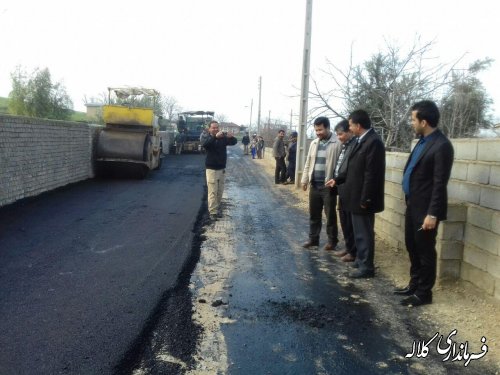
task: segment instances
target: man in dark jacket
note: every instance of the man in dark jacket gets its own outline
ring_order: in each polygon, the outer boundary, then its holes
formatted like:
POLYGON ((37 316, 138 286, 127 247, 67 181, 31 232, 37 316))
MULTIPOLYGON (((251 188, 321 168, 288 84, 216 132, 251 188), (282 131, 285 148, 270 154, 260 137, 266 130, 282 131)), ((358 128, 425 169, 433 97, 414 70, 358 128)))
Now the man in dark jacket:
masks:
POLYGON ((343 262, 352 262, 356 259, 357 251, 354 238, 354 234, 352 222, 351 213, 345 210, 343 201, 348 196, 349 192, 345 190, 345 180, 347 175, 348 161, 350 155, 356 143, 356 138, 350 130, 348 120, 344 119, 337 124, 334 129, 338 139, 342 144, 341 151, 334 169, 333 178, 326 183, 326 186, 333 187, 338 185, 338 211, 345 244, 345 249, 333 251, 333 255, 340 257, 343 262))
POLYGON ((206 169, 206 175, 208 190, 208 207, 211 220, 216 220, 217 217, 221 217, 220 205, 222 198, 224 188, 225 172, 227 157, 227 152, 226 147, 229 145, 234 145, 238 142, 231 132, 225 133, 219 130, 219 123, 214 120, 210 122, 208 132, 201 135, 201 144, 206 151, 206 159, 205 163, 206 169))
POLYGON ((285 160, 286 152, 284 142, 285 130, 279 130, 277 136, 274 141, 273 146, 273 156, 276 162, 275 171, 275 184, 280 184, 286 182, 286 165, 285 160))
POLYGON ((248 155, 249 153, 249 148, 250 140, 249 133, 247 132, 245 132, 245 134, 242 138, 242 143, 244 146, 244 155, 248 155))
POLYGON ((375 213, 383 211, 384 207, 385 161, 385 148, 381 139, 371 126, 371 121, 367 112, 363 110, 356 110, 349 115, 349 125, 350 129, 357 139, 348 160, 347 173, 343 188, 347 193, 342 202, 344 210, 350 212, 353 226, 355 243, 357 251, 357 257, 355 263, 358 269, 350 274, 350 278, 368 278, 374 276, 374 248, 375 244, 374 227, 375 213))
POLYGON ((288 148, 288 152, 287 159, 288 161, 287 174, 290 180, 289 183, 294 185, 295 181, 296 158, 297 142, 298 133, 294 130, 291 134, 290 139, 290 143, 288 148))
POLYGON ((452 144, 441 131, 437 129, 440 115, 437 105, 433 101, 424 100, 414 104, 411 109, 412 126, 416 134, 420 138, 410 155, 405 167, 403 177, 403 189, 407 206, 405 216, 405 241, 410 260, 410 281, 407 287, 395 289, 394 293, 408 296, 402 300, 400 304, 416 306, 432 303, 432 290, 436 277, 436 237, 439 222, 446 219, 447 213, 447 185, 451 172, 454 154, 452 144))

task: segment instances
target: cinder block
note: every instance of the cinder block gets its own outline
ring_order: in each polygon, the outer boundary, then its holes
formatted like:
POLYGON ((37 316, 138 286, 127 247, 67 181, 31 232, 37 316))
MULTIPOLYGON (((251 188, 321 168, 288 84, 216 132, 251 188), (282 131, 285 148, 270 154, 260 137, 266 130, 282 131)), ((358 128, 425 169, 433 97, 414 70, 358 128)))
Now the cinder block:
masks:
POLYGON ((464 181, 454 180, 450 180, 448 184, 448 194, 450 199, 479 204, 480 200, 481 190, 481 185, 470 183, 464 181))
POLYGON ((463 256, 463 261, 468 263, 483 271, 487 271, 487 266, 489 259, 489 253, 486 251, 476 247, 472 244, 466 243, 464 247, 463 256))
POLYGON ((488 184, 490 177, 490 165, 483 163, 469 163, 467 171, 467 181, 472 182, 483 184, 488 184))
POLYGON ((461 273, 460 271, 461 267, 461 261, 459 260, 439 259, 437 262, 437 277, 440 281, 449 280, 454 280, 459 278, 461 273))
POLYGON ((496 212, 493 212, 491 224, 491 229, 493 233, 500 235, 500 212, 498 211, 494 211, 496 212))
POLYGON ((466 180, 467 180, 468 167, 468 163, 467 161, 455 160, 453 164, 453 165, 450 177, 451 179, 466 180))
POLYGON ((495 186, 500 187, 500 165, 496 164, 495 165, 491 165, 490 169, 490 173, 489 184, 495 186))
POLYGON ((465 234, 464 236, 466 244, 471 244, 478 248, 483 249, 488 252, 494 255, 499 255, 500 236, 490 231, 485 230, 470 224, 467 224, 465 230, 465 234))
POLYGON ((466 262, 462 262, 460 271, 461 278, 472 283, 473 284, 490 295, 493 295, 495 288, 495 278, 491 275, 486 272, 481 270, 466 262))
POLYGON ((500 210, 500 188, 491 186, 483 186, 480 190, 480 205, 486 207, 496 210, 500 210))
POLYGON ((500 153, 498 152, 500 149, 500 139, 481 139, 478 144, 477 156, 477 160, 484 161, 500 162, 500 153))
POLYGON ((500 257, 495 255, 489 254, 489 259, 487 265, 487 272, 497 278, 500 278, 500 257))
POLYGON ((455 241, 441 240, 437 242, 436 247, 437 255, 438 259, 455 260, 462 260, 463 256, 463 241, 455 241))
POLYGON ((447 219, 446 221, 451 222, 465 222, 467 219, 467 213, 468 211, 467 206, 465 203, 452 200, 448 202, 447 219))
POLYGON ((493 215, 494 211, 490 209, 483 208, 479 206, 475 205, 471 205, 467 211, 467 221, 468 223, 485 230, 491 230, 493 215))
POLYGON ((477 140, 473 139, 453 139, 452 142, 454 149, 454 155, 456 160, 477 160, 478 152, 478 144, 477 140))
POLYGON ((463 223, 459 222, 452 222, 444 221, 439 225, 438 232, 438 238, 443 240, 447 240, 462 241, 464 234, 464 227, 463 223))

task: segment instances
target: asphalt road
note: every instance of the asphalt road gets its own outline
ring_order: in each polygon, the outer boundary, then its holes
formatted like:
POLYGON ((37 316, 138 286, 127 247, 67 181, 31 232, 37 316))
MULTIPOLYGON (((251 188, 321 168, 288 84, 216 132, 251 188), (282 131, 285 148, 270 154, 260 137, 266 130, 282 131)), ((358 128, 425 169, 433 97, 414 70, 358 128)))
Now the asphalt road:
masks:
POLYGON ((182 155, 181 157, 169 156, 165 158, 162 170, 153 172, 144 180, 121 178, 88 180, 0 209, 0 374, 107 374, 126 369, 128 362, 133 361, 143 337, 154 324, 159 307, 176 285, 183 266, 193 262, 191 249, 194 227, 204 199, 204 178, 203 155, 182 155))

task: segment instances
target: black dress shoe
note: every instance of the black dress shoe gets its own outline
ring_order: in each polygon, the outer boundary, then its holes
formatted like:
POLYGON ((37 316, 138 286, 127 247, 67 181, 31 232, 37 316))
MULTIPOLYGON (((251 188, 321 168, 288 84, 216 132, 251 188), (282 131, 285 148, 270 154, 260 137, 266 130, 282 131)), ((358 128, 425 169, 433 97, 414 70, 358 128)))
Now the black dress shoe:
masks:
POLYGON ((413 295, 416 289, 417 288, 413 288, 408 285, 409 286, 407 286, 403 288, 395 288, 393 291, 394 294, 399 295, 409 296, 413 295))
POLYGON ((319 246, 319 242, 314 241, 310 240, 306 242, 301 246, 308 249, 311 248, 315 248, 319 246))
POLYGON ((356 270, 358 271, 354 271, 349 274, 349 278, 357 279, 362 278, 370 278, 374 277, 374 271, 364 271, 356 270))
POLYGON ((414 307, 427 304, 431 304, 432 302, 432 296, 430 297, 424 298, 413 294, 413 295, 410 296, 403 299, 400 303, 401 305, 406 306, 412 306, 414 307))

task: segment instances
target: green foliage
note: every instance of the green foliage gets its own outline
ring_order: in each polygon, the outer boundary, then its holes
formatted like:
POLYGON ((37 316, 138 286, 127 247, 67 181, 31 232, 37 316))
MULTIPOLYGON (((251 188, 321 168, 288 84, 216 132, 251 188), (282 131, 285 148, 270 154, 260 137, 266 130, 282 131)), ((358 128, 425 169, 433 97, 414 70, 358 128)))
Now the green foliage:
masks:
POLYGON ((8 106, 8 102, 9 102, 8 98, 0 97, 0 113, 9 113, 8 106))
POLYGON ((482 60, 478 60, 472 63, 467 70, 453 71, 450 85, 441 102, 441 125, 449 137, 456 138, 471 137, 475 135, 479 127, 488 127, 493 125, 489 115, 489 109, 492 104, 492 100, 487 94, 483 85, 476 75, 481 72, 489 68, 493 60, 489 58, 482 60))
POLYGON ((27 74, 19 65, 11 75, 12 85, 12 90, 9 95, 9 110, 12 114, 36 117, 66 120, 70 118, 72 111, 73 104, 66 91, 65 87, 60 83, 52 83, 50 72, 47 68, 43 69, 36 68, 31 74, 27 74))

